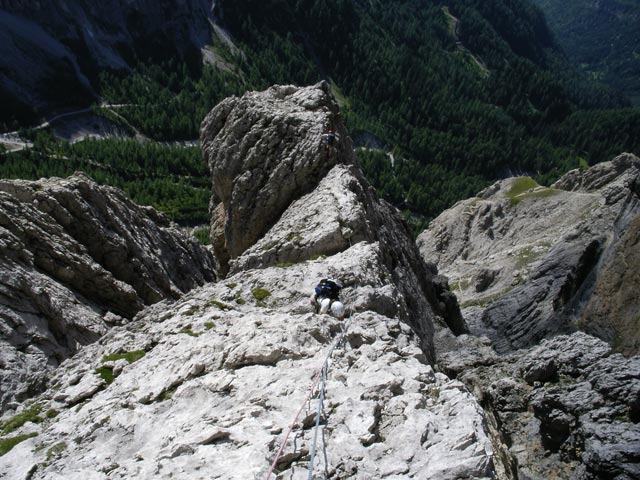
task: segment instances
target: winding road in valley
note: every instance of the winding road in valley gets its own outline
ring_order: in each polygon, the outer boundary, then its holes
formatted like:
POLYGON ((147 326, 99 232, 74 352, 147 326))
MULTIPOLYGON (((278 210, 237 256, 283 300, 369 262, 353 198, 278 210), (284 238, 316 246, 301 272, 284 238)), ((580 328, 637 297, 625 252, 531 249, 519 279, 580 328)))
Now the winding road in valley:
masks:
MULTIPOLYGON (((21 138, 18 131, 12 131, 14 132, 0 133, 0 145, 3 145, 8 152, 17 152, 33 146, 32 142, 26 141, 21 138)), ((64 118, 86 114, 93 112, 93 106, 69 112, 58 114, 46 120, 42 123, 34 127, 31 127, 31 130, 39 130, 51 127, 53 123, 64 118)), ((108 110, 118 117, 123 123, 135 133, 136 138, 145 139, 147 138, 134 127, 114 109, 135 106, 134 104, 109 104, 103 102, 99 107, 108 110)))

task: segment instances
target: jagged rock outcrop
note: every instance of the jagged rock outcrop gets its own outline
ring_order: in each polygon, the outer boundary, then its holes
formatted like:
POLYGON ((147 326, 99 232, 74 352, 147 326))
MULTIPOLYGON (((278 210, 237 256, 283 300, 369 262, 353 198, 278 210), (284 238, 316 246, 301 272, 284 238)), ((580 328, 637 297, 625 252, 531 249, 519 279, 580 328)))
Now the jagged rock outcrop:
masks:
POLYGON ((203 121, 201 132, 202 149, 212 174, 214 197, 212 204, 212 240, 221 271, 232 271, 305 261, 322 254, 329 255, 345 250, 359 241, 381 242, 385 263, 402 294, 402 303, 398 307, 401 316, 411 322, 423 339, 425 351, 431 359, 434 312, 457 334, 467 331, 455 300, 433 284, 434 274, 422 260, 409 235, 407 227, 393 207, 377 197, 359 170, 336 104, 325 81, 311 87, 275 86, 264 92, 246 94, 241 98, 230 98, 220 103, 203 121), (321 137, 330 128, 338 134, 335 142, 327 145, 321 137))
MULTIPOLYGON (((175 302, 165 301, 145 308, 131 323, 111 329, 101 340, 83 349, 57 369, 50 389, 34 400, 42 422, 23 424, 5 415, 4 426, 13 424, 11 436, 24 440, 0 459, 0 469, 16 479, 82 478, 89 474, 96 478, 264 478, 299 408, 303 408, 271 478, 307 478, 318 397, 305 401, 314 378, 332 347, 338 342, 330 361, 314 471, 329 478, 395 478, 486 479, 494 477, 493 450, 481 408, 462 383, 435 372, 430 364, 434 328, 437 294, 447 300, 445 280, 431 286, 433 276, 421 260, 395 209, 377 199, 354 164, 343 160, 328 169, 288 199, 255 241, 231 261, 232 272, 222 280, 193 290, 175 302), (328 275, 344 279, 342 297, 353 313, 345 322, 312 312, 308 296, 319 279, 328 275), (298 228, 300 219, 309 214, 322 216, 315 233, 298 228), (302 199, 313 197, 315 212, 302 199), (300 244, 302 255, 285 242, 300 244)), ((299 99, 328 95, 325 85, 299 89, 279 87, 253 96, 267 100, 276 92, 289 91, 264 112, 285 111, 290 94, 299 99)), ((276 172, 278 159, 287 159, 276 150, 269 156, 252 158, 276 172)), ((241 168, 238 176, 229 177, 233 193, 254 170, 241 168)), ((239 210, 232 200, 225 208, 253 219, 251 212, 239 210)), ((236 201, 260 209, 260 202, 243 197, 236 201)), ((254 197, 275 186, 252 189, 254 197)), ((211 137, 202 142, 210 156, 211 137)), ((249 156, 243 153, 230 160, 241 162, 249 156)), ((308 144, 318 154, 317 140, 308 144)), ((240 232, 226 223, 224 231, 240 232)), ((295 132, 296 114, 289 123, 295 132)))
POLYGON ((264 92, 249 92, 240 98, 230 97, 215 107, 203 121, 201 129, 201 142, 205 158, 211 172, 214 196, 212 202, 212 241, 222 272, 227 270, 226 260, 236 258, 261 238, 294 200, 310 192, 336 163, 352 162, 349 140, 339 118, 338 105, 330 94, 328 84, 324 83, 312 89, 302 89, 292 86, 275 86, 264 92), (322 142, 322 135, 330 129, 336 130, 337 137, 331 146, 322 142))
POLYGON ((469 386, 488 412, 496 436, 501 439, 502 446, 496 453, 502 459, 511 478, 631 479, 640 476, 640 360, 638 356, 626 358, 619 354, 613 354, 611 347, 601 339, 579 332, 568 336, 558 336, 526 351, 520 351, 501 357, 494 356, 483 363, 477 361, 484 357, 466 356, 466 362, 454 351, 441 356, 441 367, 469 386))
POLYGON ((640 210, 639 192, 640 159, 628 153, 585 171, 571 171, 550 188, 539 187, 529 179, 518 178, 501 181, 481 193, 477 198, 461 202, 435 220, 418 241, 425 259, 435 261, 440 271, 451 278, 454 291, 462 297, 463 312, 473 334, 453 338, 443 330, 435 342, 439 346, 438 369, 468 385, 487 412, 497 454, 510 478, 594 480, 604 478, 629 479, 640 476, 640 435, 638 409, 640 402, 640 360, 638 356, 639 285, 637 251, 640 210))
POLYGON ((97 340, 110 326, 130 319, 145 306, 167 298, 176 298, 196 286, 215 279, 213 256, 193 240, 183 236, 153 209, 136 206, 118 190, 99 186, 81 173, 68 178, 32 181, 0 180, 0 329, 2 333, 0 356, 0 404, 2 411, 14 400, 23 400, 43 388, 52 368, 77 351, 79 347, 97 340))
POLYGON ((417 240, 424 258, 435 262, 441 272, 449 278, 464 307, 481 307, 467 309, 467 319, 481 331, 486 327, 499 351, 531 346, 547 336, 582 329, 600 336, 628 353, 637 353, 640 302, 636 293, 639 285, 636 265, 623 259, 635 256, 633 245, 638 243, 637 222, 640 217, 640 159, 625 153, 611 162, 593 167, 585 172, 572 171, 550 188, 538 187, 531 180, 519 178, 504 180, 484 191, 476 198, 461 202, 434 221, 417 240))

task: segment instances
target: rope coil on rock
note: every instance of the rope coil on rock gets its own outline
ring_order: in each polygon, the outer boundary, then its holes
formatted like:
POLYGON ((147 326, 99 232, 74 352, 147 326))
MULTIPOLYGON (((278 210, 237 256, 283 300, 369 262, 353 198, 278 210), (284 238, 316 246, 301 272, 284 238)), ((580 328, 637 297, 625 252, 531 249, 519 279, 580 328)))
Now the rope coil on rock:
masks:
POLYGON ((351 323, 352 312, 350 314, 348 320, 343 326, 342 332, 334 342, 328 352, 322 365, 314 374, 311 387, 282 441, 276 455, 264 480, 269 480, 281 456, 289 436, 293 430, 306 403, 309 402, 320 380, 322 380, 322 384, 320 392, 320 398, 318 408, 316 413, 314 438, 309 466, 309 479, 312 479, 313 463, 317 447, 317 435, 319 428, 319 424, 320 416, 324 399, 324 394, 326 383, 326 377, 328 369, 328 364, 331 356, 336 347, 341 344, 351 323))

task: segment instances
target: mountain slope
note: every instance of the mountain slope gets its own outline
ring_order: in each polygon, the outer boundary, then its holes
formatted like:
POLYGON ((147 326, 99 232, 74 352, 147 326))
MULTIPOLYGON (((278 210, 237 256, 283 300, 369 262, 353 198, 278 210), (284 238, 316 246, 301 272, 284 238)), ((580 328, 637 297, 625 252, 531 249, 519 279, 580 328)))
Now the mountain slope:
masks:
POLYGON ((209 2, 205 0, 182 2, 167 0, 161 2, 112 0, 97 2, 89 0, 57 1, 34 4, 18 0, 1 0, 0 6, 0 98, 12 99, 15 103, 11 110, 2 110, 1 122, 33 120, 34 115, 86 104, 98 97, 97 84, 98 73, 103 69, 128 70, 140 60, 164 58, 168 55, 199 62, 201 47, 210 42, 210 26, 208 22, 209 2))
POLYGON ((234 235, 236 219, 226 216, 227 248, 239 265, 262 234, 309 246, 322 256, 272 266, 272 258, 280 252, 282 262, 293 259, 281 245, 269 242, 262 260, 254 258, 252 267, 193 291, 174 302, 167 301, 144 309, 131 324, 114 329, 59 367, 46 392, 2 423, 3 443, 14 439, 17 445, 0 458, 0 469, 14 479, 95 478, 264 478, 283 441, 283 453, 269 478, 307 476, 316 420, 319 425, 315 472, 338 478, 491 478, 494 472, 493 451, 480 406, 461 383, 433 370, 433 332, 447 330, 442 314, 444 298, 431 298, 437 279, 421 259, 397 211, 376 196, 355 165, 351 149, 335 148, 336 161, 324 177, 303 175, 323 160, 321 142, 306 143, 306 132, 323 128, 323 108, 333 111, 336 131, 344 131, 326 83, 306 88, 279 86, 220 104, 203 125, 203 141, 214 180, 227 179, 232 188, 230 198, 216 192, 225 212, 247 213, 245 207, 261 210, 259 191, 244 197, 245 178, 263 175, 262 190, 282 186, 283 171, 311 182, 288 191, 290 201, 274 205, 283 218, 319 217, 328 230, 336 229, 345 235, 353 228, 353 243, 342 241, 337 248, 331 235, 311 238, 291 224, 272 220, 256 227, 260 234, 244 242, 234 235), (345 322, 312 312, 308 296, 319 279, 328 275, 344 281, 342 297, 352 313, 345 322), (324 361, 333 349, 323 406, 306 397, 324 361), (285 141, 268 144, 258 133, 271 125, 291 130, 285 141), (218 146, 241 126, 252 129, 245 144, 223 149, 218 146), (292 145, 304 162, 289 164, 292 145), (342 179, 347 187, 336 196, 335 177, 342 179), (21 421, 38 415, 45 412, 39 424, 21 421), (312 204, 304 202, 307 192, 319 200, 312 204), (285 441, 289 424, 292 435, 285 441))
POLYGON ((80 173, 66 179, 42 179, 36 182, 0 180, 0 344, 0 411, 4 411, 17 401, 21 401, 42 391, 52 370, 82 347, 99 339, 112 325, 127 323, 144 307, 168 297, 175 299, 190 289, 216 279, 213 256, 196 242, 178 232, 167 220, 152 209, 138 207, 119 191, 99 186, 80 173))
POLYGON ((604 2, 582 1, 566 2, 555 0, 534 0, 545 12, 549 24, 560 44, 574 63, 598 80, 611 85, 624 92, 632 98, 636 104, 640 103, 640 3, 634 0, 616 0, 604 2))
POLYGON ((474 197, 461 202, 439 216, 417 239, 424 258, 434 262, 451 280, 451 288, 461 300, 462 312, 472 334, 448 341, 444 334, 437 337, 439 368, 464 382, 482 401, 491 424, 497 425, 502 444, 494 442, 511 478, 558 478, 565 479, 636 478, 640 473, 640 425, 640 337, 637 264, 638 224, 640 217, 640 158, 627 154, 584 171, 573 170, 550 188, 541 187, 528 177, 504 179, 474 197))

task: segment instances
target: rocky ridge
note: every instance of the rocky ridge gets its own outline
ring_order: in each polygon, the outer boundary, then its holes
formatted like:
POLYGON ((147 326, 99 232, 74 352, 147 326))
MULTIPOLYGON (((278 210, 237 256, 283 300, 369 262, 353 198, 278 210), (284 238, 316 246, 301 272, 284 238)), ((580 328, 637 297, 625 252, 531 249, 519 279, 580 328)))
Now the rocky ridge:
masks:
POLYGON ((154 209, 136 206, 118 190, 99 186, 81 173, 68 178, 33 181, 0 180, 0 328, 2 335, 0 353, 0 404, 3 411, 15 400, 23 400, 42 389, 51 370, 83 346, 96 341, 113 325, 128 321, 145 306, 167 298, 177 298, 192 288, 215 279, 213 256, 193 240, 182 235, 154 209))
POLYGON ((463 335, 453 340, 444 333, 435 343, 440 346, 439 369, 465 383, 485 408, 500 458, 510 478, 631 479, 640 476, 639 408, 640 402, 640 364, 638 354, 637 244, 638 240, 640 159, 625 153, 608 163, 570 172, 550 188, 539 187, 531 179, 517 178, 499 182, 474 198, 460 203, 436 219, 418 241, 425 258, 436 260, 439 269, 451 278, 453 288, 462 299, 463 313, 473 335, 463 335))
POLYGON ((459 203, 436 219, 417 241, 424 257, 435 262, 442 273, 448 277, 465 310, 467 320, 478 326, 478 332, 490 334, 500 351, 532 346, 546 336, 580 329, 602 335, 605 340, 614 343, 627 353, 638 353, 638 329, 634 327, 640 307, 636 294, 638 283, 633 281, 636 269, 621 259, 634 255, 633 247, 637 242, 637 222, 640 215, 640 159, 625 153, 613 161, 593 167, 585 172, 571 171, 550 188, 537 186, 530 178, 514 178, 498 182, 474 198, 459 203), (624 305, 623 309, 604 322, 602 317, 617 305, 624 305), (609 301, 612 296, 625 299, 623 303, 609 301), (619 282, 624 277, 630 282, 619 282))
POLYGON ((249 93, 240 98, 232 97, 220 103, 204 120, 201 129, 201 144, 212 175, 213 189, 211 239, 222 272, 294 263, 340 252, 361 241, 381 243, 385 263, 402 295, 398 313, 416 329, 424 343, 423 347, 430 360, 434 360, 432 339, 435 324, 445 325, 456 334, 464 333, 467 328, 460 314, 455 297, 439 284, 437 272, 422 260, 405 224, 392 206, 378 198, 357 166, 351 142, 342 123, 337 104, 326 81, 302 90, 292 86, 277 86, 260 93, 249 93), (322 135, 330 128, 337 133, 336 141, 329 146, 322 141, 322 135))
MULTIPOLYGON (((396 210, 377 198, 356 166, 345 135, 337 146, 322 150, 323 105, 332 110, 335 103, 324 83, 309 88, 279 87, 221 104, 203 125, 203 146, 214 180, 213 243, 229 255, 217 260, 231 271, 224 279, 195 289, 175 301, 167 300, 143 309, 131 323, 116 327, 58 367, 49 389, 20 410, 23 416, 31 408, 40 422, 22 422, 20 416, 3 418, 4 436, 22 440, 0 459, 0 469, 17 479, 72 478, 263 478, 298 408, 304 408, 271 478, 307 478, 317 399, 304 401, 313 379, 335 342, 320 425, 320 447, 314 468, 329 478, 478 478, 493 478, 497 467, 482 410, 462 383, 432 369, 433 335, 460 321, 459 312, 434 270, 423 263, 396 210), (308 296, 318 280, 326 275, 344 279, 343 298, 353 314, 344 322, 311 312, 308 296), (259 128, 247 128, 224 148, 218 147, 241 125, 287 126, 289 133, 276 147, 265 146, 259 128), (282 186, 283 193, 264 211, 262 197, 282 186), (296 189, 289 189, 292 172, 302 169, 296 189), (306 146, 293 156, 294 144, 306 146), (316 155, 334 160, 317 163, 316 155), (264 218, 250 226, 247 218, 264 218), (288 159, 303 159, 301 163, 287 164, 288 159)), ((336 115, 334 130, 344 132, 336 115)))

